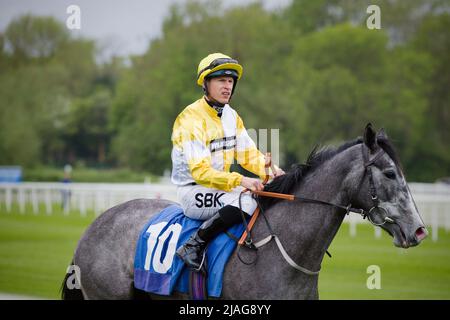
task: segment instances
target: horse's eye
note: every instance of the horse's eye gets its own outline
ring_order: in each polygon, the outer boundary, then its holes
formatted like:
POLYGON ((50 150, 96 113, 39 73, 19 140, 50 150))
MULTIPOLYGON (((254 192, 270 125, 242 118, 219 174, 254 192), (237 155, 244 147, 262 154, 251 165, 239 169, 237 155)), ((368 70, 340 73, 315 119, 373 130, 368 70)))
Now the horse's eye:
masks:
POLYGON ((395 179, 396 177, 396 175, 394 171, 392 170, 387 170, 389 171, 385 171, 384 174, 387 178, 391 179, 395 179))

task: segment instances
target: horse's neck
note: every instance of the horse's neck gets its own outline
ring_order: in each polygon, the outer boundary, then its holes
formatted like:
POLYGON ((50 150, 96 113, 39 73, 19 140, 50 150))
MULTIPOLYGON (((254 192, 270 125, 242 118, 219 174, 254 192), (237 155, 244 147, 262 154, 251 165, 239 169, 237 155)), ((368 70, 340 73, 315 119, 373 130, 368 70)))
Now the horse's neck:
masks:
MULTIPOLYGON (((284 203, 274 206, 268 216, 273 215, 271 222, 285 245, 292 254, 292 258, 300 264, 312 270, 316 270, 320 267, 323 256, 338 230, 345 215, 342 211, 328 205, 303 203, 298 201, 284 203)), ((352 170, 353 163, 348 160, 348 155, 338 155, 323 164, 308 175, 305 179, 296 189, 294 193, 299 196, 343 205, 347 205, 350 198, 349 191, 346 185, 347 177, 352 170)))

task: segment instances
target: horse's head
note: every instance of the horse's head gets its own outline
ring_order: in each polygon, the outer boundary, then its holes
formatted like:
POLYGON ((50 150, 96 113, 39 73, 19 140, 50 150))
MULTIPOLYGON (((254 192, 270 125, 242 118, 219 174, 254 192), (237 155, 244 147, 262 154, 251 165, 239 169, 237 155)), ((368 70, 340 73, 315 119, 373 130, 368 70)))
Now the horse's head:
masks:
POLYGON ((378 225, 388 232, 393 237, 395 246, 406 248, 417 245, 427 236, 428 232, 420 215, 414 201, 402 171, 399 160, 388 138, 382 128, 377 134, 369 123, 365 130, 361 151, 363 155, 363 178, 359 186, 354 204, 358 203, 359 207, 363 208, 367 213, 368 217, 372 223, 378 225))

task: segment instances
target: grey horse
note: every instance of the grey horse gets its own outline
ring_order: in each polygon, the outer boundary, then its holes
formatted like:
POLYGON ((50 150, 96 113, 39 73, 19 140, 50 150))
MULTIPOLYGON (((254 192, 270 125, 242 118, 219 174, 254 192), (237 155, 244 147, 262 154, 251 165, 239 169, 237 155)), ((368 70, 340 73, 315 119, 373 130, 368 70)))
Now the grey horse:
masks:
MULTIPOLYGON (((291 194, 360 209, 372 222, 381 220, 375 214, 382 216, 380 226, 391 235, 395 246, 406 248, 418 245, 428 234, 408 187, 396 153, 383 129, 376 133, 370 124, 365 129, 363 137, 347 142, 340 146, 312 150, 305 165, 296 165, 286 174, 274 179, 264 190, 291 194)), ((309 274, 292 267, 284 258, 276 241, 270 241, 256 251, 248 249, 236 250, 231 256, 224 270, 222 295, 223 299, 318 299, 318 275, 323 257, 336 234, 348 210, 336 206, 298 201, 275 200, 261 197, 259 201, 265 215, 257 220, 250 234, 255 241, 265 238, 271 232, 276 235, 292 261, 313 272, 309 274), (249 264, 241 262, 251 260, 255 263, 249 264)), ((140 232, 147 221, 164 208, 175 203, 165 200, 136 199, 111 208, 99 216, 89 227, 78 243, 72 263, 78 267, 78 287, 67 287, 71 274, 67 273, 62 285, 62 298, 67 299, 132 299, 142 295, 135 290, 133 284, 133 267, 136 244, 140 232)), ((185 294, 174 293, 169 299, 189 298, 185 294)))

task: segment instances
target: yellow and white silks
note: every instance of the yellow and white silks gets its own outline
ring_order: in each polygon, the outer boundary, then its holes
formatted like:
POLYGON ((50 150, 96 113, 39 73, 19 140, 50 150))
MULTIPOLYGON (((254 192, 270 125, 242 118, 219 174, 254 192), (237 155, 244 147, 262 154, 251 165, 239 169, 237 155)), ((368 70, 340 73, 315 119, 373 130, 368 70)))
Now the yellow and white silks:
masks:
MULTIPOLYGON (((217 111, 208 105, 203 97, 185 108, 177 117, 173 126, 172 139, 173 146, 172 153, 172 182, 179 187, 186 186, 182 192, 178 192, 179 198, 184 208, 191 207, 186 203, 188 194, 194 195, 191 189, 201 190, 210 189, 215 189, 231 193, 237 193, 243 188, 237 188, 240 184, 243 176, 236 172, 230 172, 230 166, 235 161, 247 170, 264 179, 266 174, 264 165, 265 161, 264 156, 256 147, 255 143, 249 136, 239 115, 227 103, 224 107, 220 118, 217 111), (194 182, 204 188, 188 188, 194 182)), ((231 199, 224 201, 229 197, 225 196, 223 205, 230 204, 231 199)), ((251 215, 250 208, 246 212, 251 215)), ((256 207, 254 202, 250 207, 256 207)))

